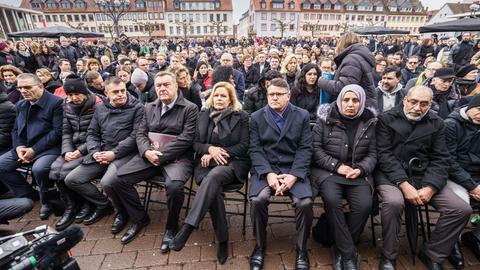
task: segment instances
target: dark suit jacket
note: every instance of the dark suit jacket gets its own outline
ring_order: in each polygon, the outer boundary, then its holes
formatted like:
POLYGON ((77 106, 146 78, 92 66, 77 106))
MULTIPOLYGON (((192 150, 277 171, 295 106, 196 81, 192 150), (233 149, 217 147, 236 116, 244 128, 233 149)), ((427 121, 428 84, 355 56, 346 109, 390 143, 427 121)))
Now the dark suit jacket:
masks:
POLYGON ((162 105, 159 99, 146 105, 145 112, 139 126, 136 138, 136 142, 139 152, 130 161, 116 172, 120 176, 141 171, 153 166, 144 156, 145 151, 153 149, 148 138, 148 132, 164 133, 178 136, 175 140, 166 145, 159 159, 161 165, 169 177, 173 180, 179 180, 186 181, 191 175, 193 164, 193 155, 192 146, 195 134, 195 128, 198 112, 198 107, 194 104, 179 95, 172 108, 166 112, 163 116, 161 115, 162 105))
POLYGON ((263 75, 267 69, 268 71, 270 67, 270 65, 268 61, 265 61, 264 66, 264 67, 261 71, 260 64, 258 62, 253 64, 253 65, 259 72, 259 73, 263 75))
POLYGON ((219 143, 215 144, 206 143, 211 135, 214 127, 211 119, 209 115, 211 111, 207 109, 200 112, 198 117, 196 129, 195 141, 193 145, 196 154, 195 161, 195 166, 194 175, 198 185, 213 167, 209 167, 205 168, 201 166, 200 160, 203 155, 208 153, 208 148, 211 146, 221 147, 227 151, 230 156, 229 161, 227 166, 233 166, 237 181, 243 183, 247 177, 250 166, 250 160, 247 153, 249 144, 249 117, 247 113, 243 111, 234 112, 228 116, 220 120, 219 125, 219 143))
POLYGON ((256 196, 264 188, 268 186, 266 179, 266 175, 271 172, 279 174, 286 173, 293 175, 297 177, 297 181, 290 191, 292 195, 299 198, 312 197, 312 192, 309 177, 310 165, 313 149, 309 113, 305 110, 292 105, 289 112, 283 129, 280 131, 272 119, 268 105, 251 115, 250 132, 250 145, 249 152, 252 163, 250 196, 256 196))
POLYGON ((28 100, 20 100, 16 105, 17 114, 12 134, 13 147, 12 152, 13 156, 17 158, 16 147, 21 146, 32 147, 36 154, 36 158, 46 155, 60 155, 61 149, 62 125, 63 114, 62 99, 45 90, 42 96, 33 106, 28 100))

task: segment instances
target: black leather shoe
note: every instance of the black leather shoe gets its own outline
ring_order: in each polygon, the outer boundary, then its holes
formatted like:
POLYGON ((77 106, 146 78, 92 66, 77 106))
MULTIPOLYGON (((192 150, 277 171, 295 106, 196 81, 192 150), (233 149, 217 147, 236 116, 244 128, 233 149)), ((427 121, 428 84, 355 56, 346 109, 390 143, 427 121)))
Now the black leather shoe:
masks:
POLYGON ((113 234, 117 234, 118 233, 124 229, 128 222, 128 216, 123 213, 117 213, 112 223, 111 229, 111 233, 113 234))
POLYGON ((250 257, 250 269, 253 270, 259 270, 263 269, 264 262, 265 250, 257 246, 256 245, 250 257))
POLYGON ((379 262, 379 270, 396 270, 396 260, 391 260, 387 259, 382 253, 382 255, 379 262))
POLYGON ((358 253, 354 253, 356 254, 349 258, 342 256, 342 269, 345 270, 360 270, 360 266, 361 260, 360 256, 358 253))
POLYGON ((115 211, 114 210, 112 206, 107 206, 107 207, 100 209, 97 208, 91 215, 84 219, 83 223, 86 225, 90 225, 95 223, 101 220, 102 218, 111 214, 115 211))
POLYGON ((469 231, 462 234, 462 241, 464 245, 470 249, 478 260, 480 260, 480 242, 474 234, 476 234, 478 235, 480 231, 476 230, 477 231, 469 231))
POLYGON ((335 270, 342 270, 341 257, 341 253, 337 250, 335 246, 331 246, 331 248, 330 249, 333 260, 333 266, 335 270))
POLYGON ((228 258, 228 240, 226 241, 220 242, 217 247, 217 259, 219 264, 222 265, 225 263, 228 258))
POLYGON ((183 225, 173 239, 169 245, 170 249, 171 249, 175 251, 180 251, 185 245, 189 237, 193 231, 194 227, 188 224, 183 224, 183 225))
POLYGON ((459 242, 457 241, 454 246, 451 253, 447 259, 454 267, 454 268, 459 270, 464 268, 465 265, 463 253, 459 242))
POLYGON ((440 263, 434 262, 425 254, 423 250, 420 250, 419 254, 418 252, 418 256, 420 260, 429 270, 442 270, 444 269, 442 264, 440 263))
POLYGON ((121 243, 125 245, 135 239, 139 232, 150 223, 150 219, 148 215, 146 215, 141 221, 132 225, 122 237, 121 239, 121 243))
POLYGON ((49 217, 53 212, 53 208, 51 207, 47 204, 42 204, 40 210, 39 215, 41 220, 45 220, 49 218, 49 217))
POLYGON ((93 211, 94 210, 92 205, 89 203, 84 203, 81 208, 77 215, 75 217, 75 222, 78 223, 82 223, 93 211))
POLYGON ((175 236, 175 231, 173 230, 166 230, 163 238, 162 241, 160 248, 161 252, 164 253, 168 252, 170 249, 170 245, 172 240, 175 236))
POLYGON ((297 253, 295 267, 296 270, 308 270, 310 265, 309 264, 308 251, 304 250, 298 250, 297 253))
POLYGON ((72 224, 74 222, 76 213, 76 207, 72 205, 73 206, 68 206, 65 210, 61 218, 57 221, 55 225, 55 229, 58 231, 62 231, 72 224))

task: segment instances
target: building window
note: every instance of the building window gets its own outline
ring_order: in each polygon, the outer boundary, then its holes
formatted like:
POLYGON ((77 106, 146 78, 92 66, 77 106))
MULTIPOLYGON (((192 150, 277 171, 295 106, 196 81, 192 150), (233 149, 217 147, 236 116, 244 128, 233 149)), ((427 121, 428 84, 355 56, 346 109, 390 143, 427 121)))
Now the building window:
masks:
POLYGON ((57 4, 55 0, 49 0, 46 2, 47 8, 51 9, 55 9, 57 8, 57 4))
POLYGON ((273 31, 274 31, 278 30, 275 28, 277 28, 275 23, 272 23, 270 28, 272 32, 273 31))
POLYGON ((261 2, 260 5, 262 9, 265 9, 266 7, 266 3, 265 2, 261 2))
POLYGON ((61 0, 60 7, 62 9, 70 9, 71 7, 71 3, 67 0, 63 0, 62 2, 61 0))
POLYGON ((59 19, 61 22, 65 22, 65 15, 59 15, 59 19))
POLYGON ((163 20, 164 18, 164 13, 159 13, 159 19, 163 20))
POLYGON ((314 5, 314 9, 321 9, 321 4, 317 3, 315 4, 314 5))
POLYGON ((80 20, 80 16, 78 15, 74 15, 74 21, 79 22, 80 20))
POLYGON ((180 15, 178 14, 173 15, 175 16, 175 22, 179 22, 180 20, 180 15))
POLYGON ((146 2, 145 4, 144 0, 136 0, 136 8, 139 9, 145 9, 146 7, 146 2))
POLYGON ((95 27, 91 27, 90 30, 92 32, 96 32, 96 28, 95 27))
POLYGON ((280 16, 281 21, 282 20, 286 20, 286 13, 281 13, 280 16))
POLYGON ((310 14, 306 13, 304 15, 304 20, 309 20, 309 15, 310 14))
POLYGON ((293 25, 295 24, 290 24, 289 26, 289 30, 292 31, 294 31, 295 26, 293 25))
POLYGON ((203 29, 204 31, 203 30, 204 34, 208 34, 208 26, 204 26, 203 28, 205 29, 203 29))
POLYGON ((92 22, 94 21, 94 17, 93 14, 88 14, 88 20, 92 22))
POLYGON ((86 4, 84 0, 79 0, 75 1, 75 8, 77 8, 81 9, 86 8, 86 4))
POLYGON ((263 12, 262 14, 261 12, 261 20, 267 20, 267 13, 263 12))
POLYGON ((200 14, 195 14, 195 22, 200 22, 201 18, 200 20, 200 14))
POLYGON ((317 14, 317 20, 322 20, 322 14, 317 14))
POLYGON ((295 20, 295 14, 294 13, 290 13, 290 20, 293 20, 291 21, 295 20))
POLYGON ((336 15, 336 20, 339 21, 341 20, 341 15, 336 15))
POLYGON ((309 3, 304 3, 303 5, 303 9, 310 9, 311 4, 309 3))
POLYGON ((197 26, 196 28, 197 32, 197 34, 201 34, 201 26, 197 26))
POLYGON ((216 14, 216 20, 218 23, 221 19, 221 14, 216 14))
POLYGON ((214 14, 210 14, 210 22, 214 21, 214 14))
POLYGON ((171 26, 169 28, 169 34, 172 35, 174 34, 174 28, 175 27, 171 26))
POLYGON ((276 13, 271 13, 271 17, 272 21, 274 19, 276 19, 276 13))
POLYGON ((227 14, 223 14, 223 21, 226 22, 228 21, 228 15, 227 14))
POLYGON ((275 9, 283 9, 284 7, 284 3, 272 3, 272 8, 275 9))
POLYGON ((83 14, 84 15, 81 15, 82 22, 86 22, 87 20, 87 16, 83 14))
POLYGON ((207 23, 207 14, 202 14, 203 23, 207 23))
POLYGON ((267 24, 266 23, 262 23, 261 26, 261 30, 263 31, 267 31, 267 24))

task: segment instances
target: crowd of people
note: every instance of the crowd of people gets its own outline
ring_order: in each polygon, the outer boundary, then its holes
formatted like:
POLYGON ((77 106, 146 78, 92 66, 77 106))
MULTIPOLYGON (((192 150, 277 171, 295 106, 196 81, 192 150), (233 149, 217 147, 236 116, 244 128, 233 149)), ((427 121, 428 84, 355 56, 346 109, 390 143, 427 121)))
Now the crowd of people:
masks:
POLYGON ((375 203, 380 205, 383 243, 379 270, 396 269, 403 212, 406 206, 430 205, 441 212, 431 238, 423 244, 418 256, 428 269, 442 269, 446 259, 458 270, 465 266, 460 239, 480 258, 480 231, 463 231, 473 211, 471 205, 480 202, 480 89, 479 82, 480 52, 479 41, 469 33, 450 39, 432 37, 362 37, 348 31, 339 38, 327 39, 265 38, 205 40, 201 39, 137 40, 123 36, 110 42, 61 37, 57 40, 0 41, 0 187, 5 194, 0 201, 0 223, 32 211, 33 201, 40 200, 40 218, 45 219, 58 212, 55 228, 62 231, 75 222, 91 225, 114 213, 111 234, 117 234, 130 225, 120 240, 123 245, 131 242, 151 221, 140 200, 135 184, 158 177, 164 181, 168 212, 161 252, 180 251, 206 214, 210 213, 217 242, 217 261, 223 265, 228 258, 228 228, 222 188, 233 185, 239 187, 249 180, 250 212, 256 243, 249 260, 251 269, 263 269, 267 244, 268 205, 271 196, 289 196, 295 209, 296 235, 296 269, 310 269, 308 242, 313 222, 313 200, 321 196, 329 230, 319 233, 330 234, 334 269, 360 269, 361 259, 356 246, 375 203), (198 188, 187 217, 181 225, 179 216, 184 200, 184 184, 192 177, 198 188), (32 184, 18 171, 19 167, 28 167, 32 175, 32 184), (349 203, 348 212, 344 208, 344 199, 349 203))

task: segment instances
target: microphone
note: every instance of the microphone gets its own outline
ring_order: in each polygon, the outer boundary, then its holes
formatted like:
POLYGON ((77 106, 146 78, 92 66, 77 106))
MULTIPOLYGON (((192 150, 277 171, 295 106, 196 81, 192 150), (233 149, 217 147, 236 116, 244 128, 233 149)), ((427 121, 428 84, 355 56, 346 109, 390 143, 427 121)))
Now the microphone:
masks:
POLYGON ((44 241, 33 247, 33 254, 38 258, 39 262, 39 269, 45 269, 41 267, 48 267, 55 257, 57 255, 65 252, 74 247, 78 243, 83 240, 84 235, 81 229, 78 225, 74 224, 63 231, 44 241), (42 254, 46 256, 41 257, 42 254))

